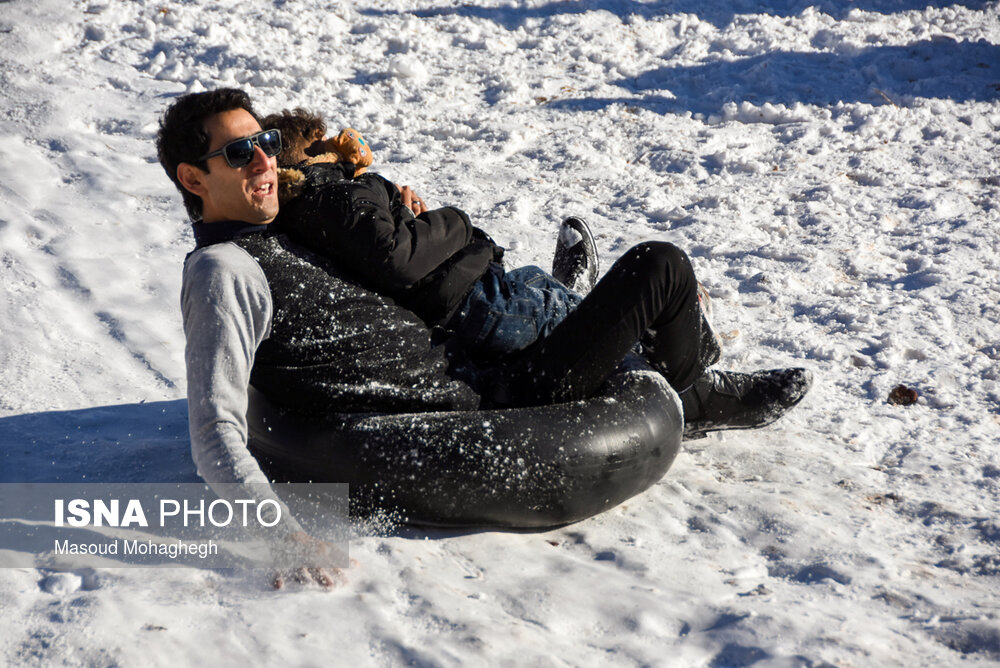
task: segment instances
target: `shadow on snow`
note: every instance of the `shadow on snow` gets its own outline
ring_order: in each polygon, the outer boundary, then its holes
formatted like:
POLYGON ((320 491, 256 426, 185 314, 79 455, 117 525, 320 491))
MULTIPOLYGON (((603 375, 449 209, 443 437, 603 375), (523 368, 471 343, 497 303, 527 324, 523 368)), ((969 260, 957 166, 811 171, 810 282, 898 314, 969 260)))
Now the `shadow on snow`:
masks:
POLYGON ((95 407, 77 410, 36 413, 0 418, 0 482, 116 482, 120 483, 161 482, 167 483, 202 482, 195 469, 190 452, 186 400, 95 407))
POLYGON ((647 19, 670 14, 693 14, 719 28, 729 25, 738 15, 757 14, 785 17, 796 16, 811 6, 838 19, 843 18, 853 9, 885 14, 939 7, 962 7, 974 10, 982 9, 992 3, 986 0, 738 0, 722 3, 713 3, 702 0, 649 0, 642 2, 619 0, 558 0, 531 7, 505 6, 485 7, 467 3, 407 11, 370 9, 360 10, 362 15, 377 16, 408 14, 423 18, 454 16, 489 20, 509 30, 515 30, 523 26, 527 21, 599 11, 606 11, 620 17, 639 16, 647 19))
POLYGON ((589 98, 560 100, 550 103, 552 107, 591 110, 617 104, 642 107, 661 113, 717 113, 726 102, 749 102, 758 106, 765 103, 831 105, 841 102, 862 102, 878 105, 893 103, 905 106, 917 98, 935 98, 959 101, 991 101, 1000 99, 1000 46, 985 42, 959 42, 946 38, 903 46, 875 47, 853 54, 776 52, 725 62, 721 61, 685 67, 664 67, 612 83, 632 93, 618 98, 589 98))

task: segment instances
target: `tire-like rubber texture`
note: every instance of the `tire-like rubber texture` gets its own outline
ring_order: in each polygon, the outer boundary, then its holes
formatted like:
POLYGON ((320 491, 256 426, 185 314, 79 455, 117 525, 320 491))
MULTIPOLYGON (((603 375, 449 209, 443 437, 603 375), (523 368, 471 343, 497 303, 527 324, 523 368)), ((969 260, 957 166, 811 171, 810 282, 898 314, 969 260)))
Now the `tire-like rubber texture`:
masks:
POLYGON ((564 525, 598 514, 647 489, 667 472, 680 448, 684 423, 677 394, 653 371, 625 371, 610 377, 598 396, 582 401, 546 406, 495 410, 401 414, 359 414, 312 417, 280 410, 252 387, 248 412, 249 446, 271 479, 295 482, 348 482, 352 513, 391 512, 407 523, 442 526, 536 528, 564 525))

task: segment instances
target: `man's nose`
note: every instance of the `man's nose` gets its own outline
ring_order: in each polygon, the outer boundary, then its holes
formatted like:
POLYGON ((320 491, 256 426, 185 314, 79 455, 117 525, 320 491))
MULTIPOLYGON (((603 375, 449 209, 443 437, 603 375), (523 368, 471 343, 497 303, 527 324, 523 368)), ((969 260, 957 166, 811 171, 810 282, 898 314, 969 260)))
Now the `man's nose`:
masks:
POLYGON ((260 146, 254 143, 254 156, 250 164, 251 169, 254 171, 265 171, 269 168, 270 159, 260 146))

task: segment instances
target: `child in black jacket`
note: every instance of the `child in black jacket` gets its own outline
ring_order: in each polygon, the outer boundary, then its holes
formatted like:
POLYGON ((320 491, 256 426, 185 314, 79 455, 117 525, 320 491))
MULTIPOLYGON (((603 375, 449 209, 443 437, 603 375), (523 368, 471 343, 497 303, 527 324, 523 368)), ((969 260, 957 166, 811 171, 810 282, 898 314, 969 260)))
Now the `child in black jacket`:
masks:
MULTIPOLYGON (((473 226, 465 212, 451 206, 425 211, 419 202, 417 216, 404 202, 401 189, 383 177, 366 169, 371 162, 371 150, 358 132, 349 129, 332 139, 326 139, 323 119, 299 109, 265 117, 262 126, 282 130, 283 149, 278 165, 293 166, 281 172, 282 203, 277 221, 294 239, 352 272, 361 281, 416 313, 430 325, 453 330, 468 352, 481 361, 520 351, 546 336, 579 302, 582 297, 538 267, 523 267, 507 272, 502 265, 503 250, 483 231, 473 226)), ((573 219, 582 229, 578 236, 591 251, 581 255, 594 259, 565 269, 585 272, 591 286, 597 272, 593 241, 581 220, 573 219)))

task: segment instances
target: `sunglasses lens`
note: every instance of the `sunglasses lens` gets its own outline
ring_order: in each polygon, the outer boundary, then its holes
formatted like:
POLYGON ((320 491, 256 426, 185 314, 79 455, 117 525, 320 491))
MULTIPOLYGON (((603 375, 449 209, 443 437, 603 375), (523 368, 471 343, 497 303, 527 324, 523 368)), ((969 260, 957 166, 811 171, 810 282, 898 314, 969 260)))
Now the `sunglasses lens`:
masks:
POLYGON ((236 168, 245 166, 252 160, 255 152, 254 144, 251 138, 247 138, 232 142, 224 147, 224 155, 227 162, 231 167, 236 168))
POLYGON ((272 157, 280 153, 282 147, 280 133, 275 130, 269 130, 262 133, 257 136, 257 143, 268 157, 272 157))
POLYGON ((233 168, 240 168, 245 166, 253 160, 255 153, 255 145, 259 146, 268 158, 279 154, 282 148, 280 130, 267 130, 247 138, 233 141, 223 147, 222 152, 228 165, 233 168))

